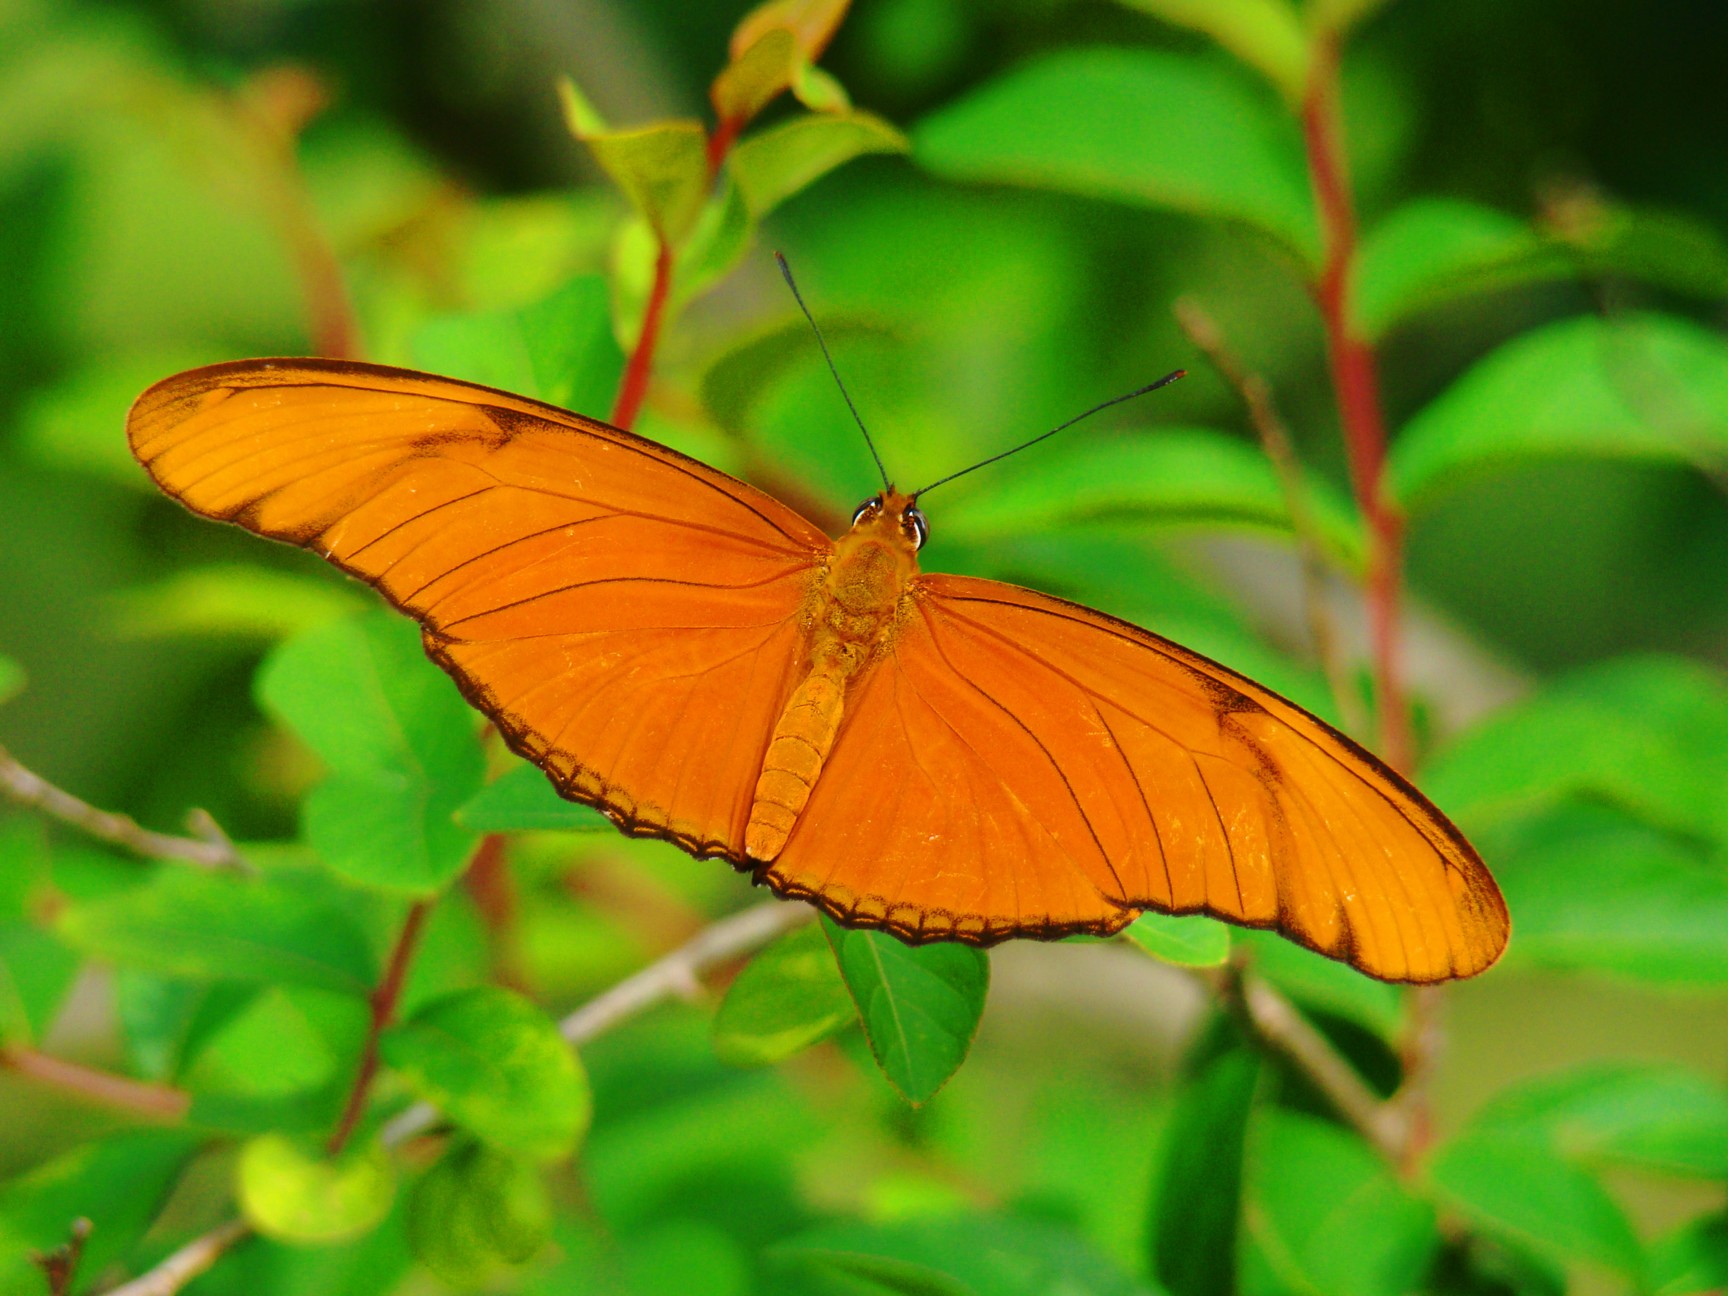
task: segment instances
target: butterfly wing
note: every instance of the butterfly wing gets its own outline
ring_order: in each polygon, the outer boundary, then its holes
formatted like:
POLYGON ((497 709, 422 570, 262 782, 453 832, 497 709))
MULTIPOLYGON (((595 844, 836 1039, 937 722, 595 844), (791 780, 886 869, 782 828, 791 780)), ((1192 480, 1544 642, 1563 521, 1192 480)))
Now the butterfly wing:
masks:
POLYGON ((1127 623, 1049 596, 978 578, 919 576, 893 644, 847 704, 847 718, 803 816, 764 879, 781 892, 812 898, 846 922, 885 928, 909 940, 955 937, 984 945, 1007 937, 1116 932, 1142 910, 1205 914, 1270 929, 1385 980, 1425 982, 1475 974, 1498 958, 1510 928, 1502 897, 1474 850, 1419 792, 1362 748, 1298 707, 1226 668, 1127 623))
POLYGON ((373 587, 421 623, 427 650, 520 753, 542 766, 566 796, 601 807, 628 831, 665 837, 694 852, 741 860, 744 822, 766 742, 791 686, 801 633, 799 616, 832 543, 814 526, 763 493, 664 447, 551 406, 449 379, 371 365, 311 360, 269 360, 218 365, 169 378, 140 396, 127 423, 133 451, 162 489, 197 512, 312 549, 373 587))

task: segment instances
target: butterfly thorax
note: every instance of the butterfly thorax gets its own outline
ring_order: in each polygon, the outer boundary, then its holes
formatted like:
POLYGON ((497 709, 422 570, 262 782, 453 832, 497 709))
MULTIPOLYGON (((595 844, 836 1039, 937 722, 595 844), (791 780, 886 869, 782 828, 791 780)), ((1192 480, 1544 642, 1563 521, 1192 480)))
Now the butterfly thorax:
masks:
POLYGON ((918 567, 916 553, 921 537, 905 520, 912 501, 891 491, 860 508, 850 531, 836 542, 834 555, 812 597, 802 675, 777 722, 754 793, 745 841, 749 858, 768 862, 778 857, 810 795, 840 728, 848 688, 888 642, 918 567))

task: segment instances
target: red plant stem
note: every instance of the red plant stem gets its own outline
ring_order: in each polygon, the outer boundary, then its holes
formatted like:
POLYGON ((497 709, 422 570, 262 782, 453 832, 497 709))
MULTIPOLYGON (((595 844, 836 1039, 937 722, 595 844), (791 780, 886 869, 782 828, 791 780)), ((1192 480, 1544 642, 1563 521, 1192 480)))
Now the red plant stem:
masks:
MULTIPOLYGON (((609 421, 615 427, 630 431, 645 398, 674 269, 674 252, 662 233, 658 238, 658 248, 653 281, 636 344, 628 359, 609 421)), ((721 119, 706 141, 706 158, 710 182, 716 177, 739 132, 747 122, 742 118, 734 116, 721 119)))
POLYGON ((127 1110, 147 1118, 176 1123, 185 1118, 190 1108, 190 1096, 173 1088, 144 1082, 88 1067, 27 1048, 13 1045, 0 1048, 0 1067, 99 1103, 127 1110))
POLYGON ((1301 111, 1308 164, 1322 227, 1323 259, 1315 293, 1325 326, 1329 359, 1348 456, 1353 492, 1368 529, 1366 597, 1382 756, 1393 768, 1409 774, 1413 758, 1410 720, 1400 666, 1399 617, 1402 577, 1403 517, 1385 490, 1383 477, 1387 440, 1379 393, 1376 357, 1371 343, 1355 329, 1350 300, 1358 246, 1355 216, 1342 145, 1342 126, 1338 106, 1338 50, 1334 40, 1324 36, 1316 41, 1310 87, 1301 111))
POLYGON ((517 963, 515 946, 518 911, 517 898, 507 859, 505 836, 496 833, 485 836, 476 850, 464 876, 464 885, 486 930, 489 950, 490 976, 494 982, 517 989, 525 988, 517 963))
POLYGON ((379 1066, 379 1039, 393 1019, 420 936, 432 902, 424 899, 410 906, 390 956, 384 977, 369 998, 371 1020, 360 1062, 342 1114, 326 1145, 327 1154, 334 1156, 343 1150, 351 1138, 364 1111, 370 1088, 379 1066))
POLYGON ((673 268, 673 251, 662 234, 659 240, 653 282, 647 302, 639 335, 625 368, 610 419, 613 426, 626 430, 631 429, 646 394, 666 301, 670 290, 673 268))

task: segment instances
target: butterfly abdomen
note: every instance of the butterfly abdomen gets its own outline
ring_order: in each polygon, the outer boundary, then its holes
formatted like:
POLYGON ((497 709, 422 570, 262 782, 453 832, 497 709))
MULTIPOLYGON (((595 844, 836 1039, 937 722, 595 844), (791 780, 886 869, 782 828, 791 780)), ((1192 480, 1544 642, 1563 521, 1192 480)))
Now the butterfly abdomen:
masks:
POLYGON ((891 625, 908 580, 917 567, 897 545, 855 534, 841 541, 828 576, 817 597, 809 631, 808 668, 789 699, 776 724, 755 789, 745 839, 747 857, 770 862, 780 854, 807 802, 840 729, 848 686, 872 658, 887 628, 891 625))

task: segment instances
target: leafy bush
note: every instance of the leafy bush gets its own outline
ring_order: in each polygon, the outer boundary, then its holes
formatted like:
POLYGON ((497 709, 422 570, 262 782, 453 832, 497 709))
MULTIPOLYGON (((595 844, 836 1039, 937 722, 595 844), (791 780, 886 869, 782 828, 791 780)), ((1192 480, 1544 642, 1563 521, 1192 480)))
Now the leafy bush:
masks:
POLYGON ((1507 5, 1494 19, 1410 0, 1139 0, 993 8, 940 0, 777 0, 745 15, 600 5, 551 20, 533 6, 252 6, 233 32, 195 6, 59 7, 28 2, 0 8, 0 236, 16 278, 0 308, 1 539, 0 784, 16 804, 0 824, 0 1291, 242 1292, 1119 1293, 1691 1292, 1728 1284, 1728 1093, 1719 1068, 1728 959, 1728 682, 1723 677, 1728 251, 1688 114, 1638 137, 1670 204, 1623 200, 1577 179, 1526 193, 1539 148, 1504 122, 1531 91, 1496 52, 1556 42, 1575 58, 1565 91, 1581 101, 1610 61, 1640 122, 1715 57, 1622 58, 1631 22, 1590 48, 1608 6, 1507 5), (625 839, 499 747, 397 619, 314 560, 193 520, 154 495, 123 447, 127 401, 169 371, 250 353, 364 354, 514 390, 611 419, 761 484, 833 528, 873 489, 874 469, 765 253, 788 248, 888 460, 904 479, 935 479, 1181 363, 1191 380, 957 486, 934 507, 926 565, 1032 583, 1144 623, 1283 690, 1405 766, 1483 849, 1515 915, 1512 947, 1483 981, 1442 994, 1380 985, 1268 935, 1150 914, 1117 940, 982 952, 843 930, 660 844, 625 839), (719 65, 703 117, 596 108, 679 100, 719 65), (437 51, 446 80, 428 76, 402 23, 437 51))

